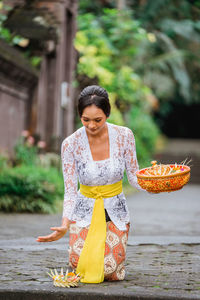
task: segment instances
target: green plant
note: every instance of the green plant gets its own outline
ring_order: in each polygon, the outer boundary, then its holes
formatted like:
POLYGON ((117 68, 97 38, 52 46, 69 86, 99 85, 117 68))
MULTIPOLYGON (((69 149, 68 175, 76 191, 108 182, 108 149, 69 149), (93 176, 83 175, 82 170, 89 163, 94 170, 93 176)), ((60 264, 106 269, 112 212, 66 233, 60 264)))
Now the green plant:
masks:
POLYGON ((7 155, 2 153, 0 153, 0 171, 4 170, 6 167, 9 167, 9 159, 7 155))
MULTIPOLYGON (((77 71, 79 75, 88 77, 92 79, 96 78, 99 84, 105 87, 109 92, 113 109, 113 113, 120 114, 123 107, 123 111, 129 109, 130 105, 136 104, 146 110, 150 108, 147 98, 151 91, 142 81, 140 77, 130 66, 134 57, 138 51, 139 45, 143 40, 147 39, 146 31, 141 28, 139 23, 132 20, 130 15, 127 11, 119 13, 116 9, 105 9, 102 16, 97 17, 90 13, 78 16, 79 30, 76 35, 75 46, 80 55, 77 71)), ((119 123, 123 123, 122 120, 117 117, 119 123)))
POLYGON ((57 155, 52 153, 44 154, 44 149, 46 145, 44 141, 41 141, 37 138, 32 136, 26 129, 22 133, 15 146, 15 155, 9 162, 9 158, 4 155, 0 155, 0 211, 9 212, 24 212, 47 213, 54 212, 61 207, 59 200, 63 199, 64 188, 62 175, 60 157, 57 155))
POLYGON ((12 45, 20 45, 21 42, 24 41, 24 38, 21 36, 14 34, 13 35, 9 29, 5 27, 4 22, 6 21, 8 12, 12 9, 11 8, 9 5, 7 5, 1 1, 0 2, 0 38, 4 40, 8 43, 12 45), (5 11, 4 12, 4 13, 1 12, 5 11))
MULTIPOLYGON (((131 128, 134 132, 136 136, 137 142, 138 155, 140 164, 149 161, 155 144, 154 140, 159 136, 155 134, 156 128, 151 115, 152 106, 149 100, 153 93, 149 87, 145 84, 140 76, 133 67, 133 61, 138 58, 139 53, 144 43, 149 43, 147 32, 143 29, 138 21, 133 20, 129 11, 118 11, 115 9, 104 9, 103 13, 97 16, 91 13, 78 16, 79 29, 76 36, 75 45, 80 55, 77 69, 79 84, 80 88, 86 77, 88 82, 95 80, 98 84, 103 86, 109 92, 112 109, 109 121, 119 125, 125 125, 131 128), (150 131, 149 135, 153 134, 153 137, 145 138, 145 128, 148 134, 148 124, 153 124, 155 130, 150 131), (133 114, 131 118, 127 117, 134 106, 137 110, 137 117, 133 114), (146 123, 141 122, 145 116, 146 123)), ((157 133, 160 131, 157 128, 157 133)))
MULTIPOLYGON (((130 17, 135 24, 139 24, 138 28, 144 30, 144 36, 148 37, 137 41, 134 34, 129 31, 130 25, 129 18, 125 18, 123 22, 118 22, 119 18, 109 18, 102 22, 102 29, 106 27, 106 31, 110 33, 111 47, 115 42, 115 46, 123 46, 118 53, 118 63, 123 64, 128 59, 130 68, 137 74, 144 84, 150 88, 157 99, 157 111, 154 116, 157 124, 164 132, 169 133, 166 129, 169 125, 167 120, 172 116, 176 106, 180 104, 186 111, 188 107, 198 105, 200 98, 200 87, 199 83, 200 59, 200 2, 197 0, 193 1, 183 0, 157 0, 153 1, 149 0, 142 1, 138 0, 131 1, 127 0, 125 2, 124 10, 129 10, 130 17), (129 50, 133 51, 131 56, 129 56, 129 50), (125 27, 127 30, 120 30, 125 27), (133 44, 132 48, 128 47, 133 44), (126 51, 127 55, 124 55, 126 51)), ((88 0, 80 0, 80 14, 82 15, 88 12, 96 16, 97 23, 101 14, 104 18, 103 7, 117 7, 120 1, 103 1, 97 0, 94 5, 88 0)), ((183 122, 182 131, 187 132, 187 122, 183 122)), ((195 121, 193 121, 194 130, 195 132, 195 121)), ((122 102, 119 98, 120 105, 122 106, 122 102)), ((193 119, 191 113, 189 118, 193 119)), ((177 129, 177 134, 181 133, 177 129)), ((188 133, 188 138, 190 137, 190 133, 188 133)))
POLYGON ((17 141, 17 142, 14 148, 15 154, 15 164, 20 165, 20 164, 31 165, 35 165, 39 163, 39 158, 38 154, 40 149, 44 149, 46 147, 46 143, 37 139, 30 135, 30 134, 27 130, 23 130, 25 131, 22 131, 21 136, 17 141))
POLYGON ((11 32, 5 25, 7 18, 8 13, 12 8, 1 1, 0 2, 0 39, 4 40, 4 41, 12 46, 17 46, 22 48, 23 50, 22 52, 24 56, 28 59, 33 67, 38 68, 39 68, 42 60, 42 56, 38 56, 34 54, 31 47, 32 46, 28 47, 29 43, 29 39, 23 37, 15 32, 11 32))
POLYGON ((33 145, 29 145, 24 142, 24 138, 22 136, 18 141, 14 148, 15 152, 16 165, 17 164, 28 164, 26 165, 36 164, 37 158, 37 147, 33 145))
POLYGON ((142 60, 136 60, 135 66, 146 82, 154 91, 160 102, 159 123, 173 110, 173 104, 182 103, 186 107, 200 102, 199 98, 200 88, 198 82, 198 75, 200 68, 200 8, 199 1, 175 0, 168 0, 164 1, 160 0, 152 1, 148 0, 144 3, 137 1, 129 1, 130 9, 132 9, 134 18, 140 21, 143 27, 154 35, 149 47, 144 48, 142 60))
POLYGON ((63 181, 61 173, 57 169, 53 168, 46 169, 38 167, 32 166, 22 165, 17 167, 4 169, 6 170, 0 173, 0 210, 6 212, 24 212, 47 213, 51 213, 56 211, 56 207, 57 201, 63 198, 63 181))
POLYGON ((141 168, 149 165, 150 161, 152 158, 156 147, 156 143, 160 134, 160 132, 157 126, 149 114, 145 113, 146 112, 141 111, 141 109, 137 107, 132 107, 130 111, 126 114, 126 118, 127 122, 134 133, 135 136, 137 155, 138 160, 141 168))
POLYGON ((55 168, 60 172, 62 172, 61 158, 60 155, 57 154, 52 152, 46 152, 48 153, 40 154, 39 156, 39 160, 38 162, 39 166, 46 168, 51 168, 51 167, 55 168))

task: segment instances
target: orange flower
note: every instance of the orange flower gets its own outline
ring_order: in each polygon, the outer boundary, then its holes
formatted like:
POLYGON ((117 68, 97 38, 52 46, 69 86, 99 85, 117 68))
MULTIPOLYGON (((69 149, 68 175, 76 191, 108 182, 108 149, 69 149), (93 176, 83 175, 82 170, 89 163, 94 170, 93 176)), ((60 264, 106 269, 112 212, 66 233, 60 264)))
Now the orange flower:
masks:
POLYGON ((75 276, 76 274, 72 272, 71 272, 66 275, 68 276, 75 276))

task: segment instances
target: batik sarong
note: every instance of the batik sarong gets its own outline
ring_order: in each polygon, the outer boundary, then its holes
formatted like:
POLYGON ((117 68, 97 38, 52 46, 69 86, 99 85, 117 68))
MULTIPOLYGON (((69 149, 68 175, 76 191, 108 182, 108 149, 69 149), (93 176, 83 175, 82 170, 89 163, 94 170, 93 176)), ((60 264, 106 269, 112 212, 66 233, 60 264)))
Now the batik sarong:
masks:
MULTIPOLYGON (((105 248, 104 261, 104 280, 113 281, 119 280, 123 280, 125 276, 125 269, 124 265, 125 261, 127 240, 128 240, 129 224, 126 225, 127 228, 126 231, 121 231, 116 227, 112 221, 106 222, 107 228, 105 248)), ((89 228, 89 226, 83 228, 77 226, 75 222, 71 223, 69 233, 69 265, 74 269, 76 269, 78 262, 89 228)))

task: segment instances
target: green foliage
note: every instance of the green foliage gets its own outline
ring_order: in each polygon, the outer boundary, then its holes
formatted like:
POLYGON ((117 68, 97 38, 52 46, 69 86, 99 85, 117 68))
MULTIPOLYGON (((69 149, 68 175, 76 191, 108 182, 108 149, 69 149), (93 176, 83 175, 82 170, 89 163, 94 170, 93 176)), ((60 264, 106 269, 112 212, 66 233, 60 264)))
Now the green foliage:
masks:
POLYGON ((111 8, 115 8, 116 1, 115 0, 105 1, 95 0, 97 1, 85 0, 80 0, 79 3, 79 14, 84 14, 90 12, 95 14, 96 15, 101 15, 105 7, 111 8))
POLYGON ((51 213, 60 208, 59 203, 63 198, 64 189, 60 157, 53 153, 44 153, 45 141, 37 141, 37 139, 32 137, 28 131, 24 130, 21 137, 19 138, 15 147, 15 154, 10 161, 6 155, 0 154, 0 211, 9 212, 24 212, 47 213, 51 213))
MULTIPOLYGON (((12 45, 16 44, 16 45, 20 43, 20 41, 24 38, 17 35, 13 35, 10 31, 9 29, 4 26, 4 22, 5 22, 7 18, 6 14, 4 14, 0 12, 0 38, 4 40, 8 43, 12 45)), ((0 10, 9 11, 11 9, 10 6, 3 4, 3 2, 0 2, 0 10)))
POLYGON ((9 167, 9 160, 8 156, 4 154, 0 154, 0 172, 6 168, 9 167))
POLYGON ((147 103, 145 102, 146 94, 151 92, 142 82, 141 79, 129 66, 133 58, 133 54, 137 52, 137 44, 142 40, 146 38, 145 31, 141 29, 138 23, 131 20, 131 18, 128 12, 122 13, 120 16, 116 10, 106 9, 103 15, 98 18, 91 14, 87 14, 79 16, 79 31, 77 32, 75 44, 76 48, 79 52, 80 56, 78 67, 78 74, 87 76, 90 78, 98 78, 99 84, 105 87, 111 95, 113 106, 117 98, 125 104, 138 102, 145 107, 147 103), (113 24, 111 28, 109 24, 113 24))
POLYGON ((12 32, 7 28, 6 28, 5 24, 4 24, 7 19, 7 15, 6 13, 2 13, 1 10, 5 12, 8 11, 6 12, 10 11, 11 7, 7 5, 4 4, 3 1, 0 1, 0 39, 4 40, 4 41, 12 46, 16 46, 25 47, 25 51, 23 51, 23 55, 28 59, 33 67, 39 67, 42 59, 42 57, 35 55, 30 51, 30 48, 28 51, 26 46, 24 46, 24 43, 28 45, 29 41, 22 36, 19 35, 14 32, 12 32))
MULTIPOLYGON (((143 71, 144 77, 150 77, 149 75, 153 71, 154 75, 160 73, 166 78, 168 83, 170 82, 169 90, 162 95, 156 93, 160 84, 159 80, 154 80, 160 76, 152 76, 152 80, 148 82, 152 88, 156 87, 154 91, 159 98, 163 116, 168 114, 168 110, 163 109, 170 105, 173 106, 172 102, 180 102, 190 105, 200 101, 199 95, 200 91, 198 82, 199 80, 197 75, 200 70, 200 11, 199 1, 175 0, 166 0, 168 1, 156 0, 154 1, 146 0, 143 6, 139 1, 129 2, 130 8, 134 9, 134 17, 141 22, 147 31, 151 31, 155 36, 155 40, 149 50, 150 55, 148 64, 143 71), (165 97, 167 93, 170 97, 165 97), (166 101, 169 101, 168 105, 166 105, 166 101)), ((148 54, 147 50, 145 56, 148 57, 148 54)))
MULTIPOLYGON (((119 65, 127 64, 153 92, 155 96, 159 99, 162 116, 168 115, 169 110, 165 110, 165 107, 173 106, 173 102, 181 102, 187 105, 200 102, 199 97, 200 90, 198 74, 200 70, 200 8, 199 1, 176 0, 134 1, 126 0, 126 6, 129 11, 127 18, 125 9, 122 13, 126 16, 124 18, 115 16, 110 18, 103 16, 102 26, 106 32, 106 36, 110 38, 112 49, 116 50, 116 56, 119 65), (138 40, 136 33, 132 28, 138 29, 138 40), (128 63, 125 62, 128 58, 128 63), (143 38, 141 33, 143 31, 143 38)), ((88 11, 96 16, 97 22, 102 14, 104 6, 117 7, 117 1, 110 1, 108 2, 96 1, 92 10, 92 2, 88 0, 79 2, 81 3, 82 14, 88 11), (99 6, 100 13, 99 14, 95 5, 99 6)))
POLYGON ((22 165, 17 167, 4 169, 4 171, 0 173, 0 210, 6 212, 24 212, 47 213, 51 213, 56 211, 55 203, 63 197, 63 182, 62 177, 58 171, 54 168, 45 169, 39 167, 22 165))
MULTIPOLYGON (((148 123, 153 123, 152 118, 150 114, 151 108, 148 98, 152 93, 151 89, 145 84, 139 74, 134 71, 133 62, 138 56, 143 43, 148 42, 148 37, 146 31, 141 27, 139 22, 132 19, 130 12, 126 11, 119 11, 115 9, 104 9, 103 14, 97 16, 91 13, 79 15, 78 19, 79 29, 76 36, 75 47, 79 51, 78 74, 80 89, 84 77, 89 78, 88 81, 97 80, 98 84, 104 87, 109 92, 112 109, 109 121, 119 125, 126 125, 130 127, 136 125, 137 130, 133 127, 133 131, 138 134, 138 147, 140 151, 139 159, 140 163, 149 159, 153 151, 154 136, 150 148, 149 146, 149 140, 139 136, 144 133, 143 130, 139 130, 140 126, 144 126, 142 123, 143 115, 148 116, 148 123), (125 117, 132 107, 137 109, 138 114, 137 119, 133 125, 130 119, 125 117), (146 147, 149 147, 147 152, 146 147)), ((148 130, 148 125, 144 130, 148 130)))
POLYGON ((140 77, 130 67, 134 56, 138 50, 138 45, 142 40, 147 38, 145 31, 140 28, 139 23, 132 20, 130 14, 126 12, 119 14, 117 10, 106 9, 103 15, 98 17, 98 18, 92 14, 80 15, 78 19, 79 25, 79 30, 76 36, 75 45, 80 54, 80 57, 78 67, 78 74, 84 75, 90 78, 98 78, 99 84, 103 85, 109 92, 113 94, 114 102, 118 97, 121 101, 133 103, 140 101, 140 104, 145 106, 145 99, 146 93, 150 91, 142 82, 140 77))
POLYGON ((62 168, 60 155, 51 152, 47 152, 39 155, 39 165, 42 167, 46 168, 50 168, 52 167, 57 169, 58 171, 62 173, 62 168))
POLYGON ((157 126, 148 113, 142 112, 140 108, 138 107, 134 107, 136 108, 132 108, 127 114, 126 117, 127 118, 127 122, 134 133, 136 143, 137 157, 139 162, 141 162, 141 167, 148 166, 153 154, 155 150, 155 146, 159 135, 160 134, 159 130, 157 126))
POLYGON ((9 10, 10 8, 10 7, 3 4, 3 1, 0 1, 0 38, 6 40, 4 41, 10 42, 12 37, 11 38, 11 34, 9 30, 3 26, 3 24, 7 18, 5 14, 1 13, 1 10, 9 10))
MULTIPOLYGON (((145 38, 141 43, 137 44, 137 53, 132 56, 132 61, 129 65, 140 77, 147 86, 152 89, 153 93, 159 101, 159 110, 156 114, 155 118, 159 121, 159 125, 163 122, 178 103, 182 103, 185 108, 199 103, 200 99, 200 87, 199 83, 200 61, 200 0, 193 1, 183 0, 153 0, 155 1, 148 0, 144 1, 136 0, 126 0, 126 8, 129 9, 132 20, 139 23, 146 30, 148 39, 146 42, 145 38)), ((95 1, 99 6, 100 12, 98 13, 95 6, 92 11, 92 2, 88 0, 84 1, 80 0, 84 3, 84 13, 88 11, 92 12, 96 15, 102 14, 102 7, 114 3, 116 8, 118 1, 95 1)), ((124 44, 125 48, 132 41, 132 37, 124 44)), ((108 21, 109 26, 113 31, 112 27, 113 20, 108 21)), ((126 26, 126 21, 119 25, 126 26)), ((120 56, 119 63, 123 60, 120 56)))
POLYGON ((36 56, 32 56, 30 57, 30 61, 32 65, 32 66, 37 67, 39 67, 41 63, 42 59, 42 57, 36 56))
POLYGON ((15 158, 16 164, 20 164, 31 165, 36 164, 38 158, 37 153, 38 153, 38 149, 37 146, 33 145, 28 145, 30 144, 25 143, 25 139, 24 137, 20 137, 17 142, 17 143, 14 148, 15 152, 15 158))

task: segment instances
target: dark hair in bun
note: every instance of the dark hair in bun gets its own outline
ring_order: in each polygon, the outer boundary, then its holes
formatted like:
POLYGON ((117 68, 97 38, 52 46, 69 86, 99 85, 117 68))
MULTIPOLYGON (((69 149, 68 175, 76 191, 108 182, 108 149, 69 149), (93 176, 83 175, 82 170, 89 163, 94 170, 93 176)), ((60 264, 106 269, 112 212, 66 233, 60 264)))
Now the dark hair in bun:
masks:
POLYGON ((109 101, 109 97, 107 91, 103 88, 99 86, 95 85, 90 85, 92 86, 87 86, 87 87, 83 89, 79 96, 78 103, 78 111, 81 118, 85 108, 92 105, 96 105, 98 108, 102 109, 107 118, 110 114, 110 109, 111 109, 109 101))

